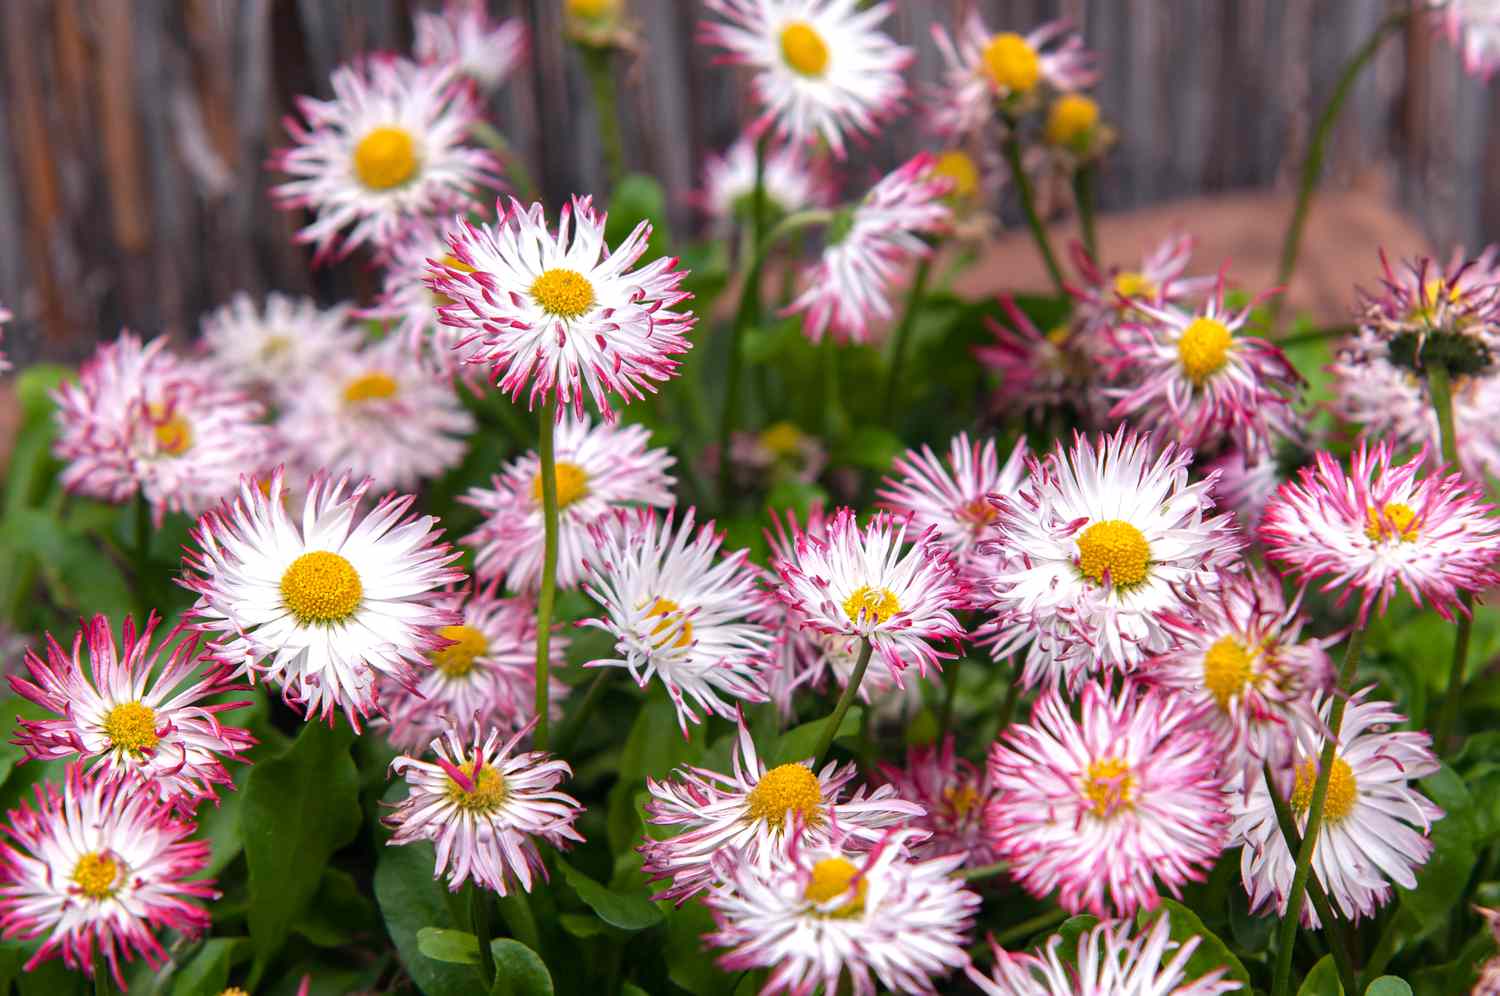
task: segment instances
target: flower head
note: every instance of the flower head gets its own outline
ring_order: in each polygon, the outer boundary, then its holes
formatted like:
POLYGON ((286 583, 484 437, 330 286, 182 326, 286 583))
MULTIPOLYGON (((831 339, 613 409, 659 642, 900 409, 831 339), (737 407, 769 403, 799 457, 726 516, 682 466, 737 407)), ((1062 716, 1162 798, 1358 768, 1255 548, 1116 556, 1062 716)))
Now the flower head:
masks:
POLYGON ((457 892, 467 879, 504 897, 518 881, 522 891, 531 892, 533 877, 547 878, 547 870, 536 845, 538 838, 560 849, 584 839, 572 826, 583 810, 576 800, 556 787, 573 772, 567 763, 541 751, 512 754, 519 741, 530 733, 531 723, 502 742, 500 732, 475 723, 468 739, 453 729, 431 742, 432 762, 404 755, 391 762, 390 774, 403 776, 409 793, 382 822, 393 829, 391 847, 428 839, 435 844, 437 860, 434 876, 446 874, 450 891, 457 892))
POLYGON ((1103 424, 1108 405, 1102 401, 1102 367, 1093 336, 1080 328, 1064 323, 1043 332, 1008 294, 998 298, 1008 320, 1003 322, 986 315, 985 323, 996 341, 972 350, 981 363, 999 376, 999 384, 991 400, 996 413, 1036 417, 1046 409, 1066 405, 1074 407, 1088 424, 1103 424))
POLYGON ((313 301, 272 292, 259 307, 250 295, 241 293, 201 319, 201 339, 208 352, 208 362, 219 380, 241 389, 265 393, 276 399, 288 399, 300 392, 306 376, 334 357, 357 350, 362 339, 359 330, 352 324, 348 307, 321 308, 313 301))
POLYGON ((1431 258, 1419 257, 1394 270, 1382 251, 1382 285, 1378 293, 1363 293, 1361 326, 1375 331, 1386 342, 1387 356, 1395 365, 1420 373, 1430 364, 1442 365, 1453 377, 1493 372, 1500 361, 1500 273, 1493 248, 1474 260, 1457 253, 1446 266, 1431 258))
POLYGON ((620 245, 611 250, 604 241, 605 214, 595 212, 590 198, 576 198, 561 211, 555 234, 546 224, 541 203, 525 207, 513 199, 497 226, 477 226, 464 221, 447 233, 452 259, 438 263, 428 277, 429 287, 455 302, 439 309, 441 323, 468 331, 458 345, 470 351, 469 361, 487 363, 500 390, 518 400, 529 384, 528 406, 556 401, 558 420, 570 406, 576 418, 582 418, 585 388, 606 421, 616 420, 607 393, 617 392, 628 402, 673 376, 690 344, 686 338, 695 320, 690 312, 674 310, 692 295, 678 288, 686 276, 673 257, 661 257, 632 270, 646 251, 652 225, 643 219, 620 245))
POLYGON ((447 0, 441 12, 417 12, 414 17, 414 55, 422 64, 451 67, 486 94, 500 87, 523 61, 527 53, 528 36, 524 18, 515 17, 496 23, 487 17, 484 0, 447 0))
POLYGON ((284 699, 330 722, 335 708, 342 708, 356 729, 361 718, 383 711, 376 689, 380 674, 414 687, 420 670, 432 667, 428 655, 448 646, 439 629, 463 622, 459 613, 437 606, 435 591, 464 577, 451 563, 460 555, 438 540, 435 517, 407 517, 414 497, 389 494, 362 517, 357 509, 370 485, 368 479, 350 490, 347 476, 333 479, 320 472, 312 478, 299 520, 287 510, 282 471, 276 470, 263 491, 258 481, 244 480, 237 499, 203 515, 190 535, 196 547, 186 552, 183 585, 199 596, 191 612, 195 629, 219 635, 209 650, 218 660, 282 685, 284 699))
POLYGON ((933 857, 957 853, 965 854, 963 865, 973 867, 996 863, 1000 858, 991 845, 985 825, 985 814, 995 795, 987 770, 955 755, 954 737, 950 734, 938 745, 908 748, 905 766, 881 765, 879 770, 901 799, 919 803, 926 812, 909 824, 930 833, 928 840, 911 845, 913 857, 933 857))
POLYGON ((1436 6, 1443 19, 1444 28, 1453 44, 1461 48, 1465 69, 1488 82, 1500 66, 1500 11, 1488 0, 1447 0, 1436 6))
POLYGON ((1195 244, 1193 236, 1179 233, 1166 238, 1142 259, 1138 269, 1106 268, 1093 258, 1079 242, 1071 245, 1072 262, 1081 280, 1068 286, 1080 323, 1085 329, 1098 331, 1139 315, 1135 304, 1143 303, 1161 308, 1174 305, 1183 310, 1194 297, 1212 290, 1217 280, 1213 275, 1185 277, 1195 244))
POLYGON ((938 24, 932 27, 933 38, 945 63, 943 84, 934 99, 933 126, 947 138, 962 138, 983 130, 994 119, 997 103, 1011 116, 1037 105, 1044 91, 1069 92, 1088 87, 1096 80, 1095 56, 1084 48, 1082 40, 1064 19, 1047 22, 1026 35, 1010 32, 991 32, 978 12, 972 12, 954 36, 938 24))
MULTIPOLYGON (((747 220, 753 211, 753 197, 756 178, 756 138, 746 135, 741 137, 721 156, 710 156, 704 165, 702 190, 695 195, 696 202, 713 221, 716 231, 726 235, 734 222, 747 220)), ((834 200, 832 183, 822 163, 811 159, 806 149, 800 145, 778 144, 767 148, 763 171, 763 185, 768 216, 773 219, 808 209, 828 206, 834 200)))
POLYGON ((988 769, 995 796, 987 812, 992 847, 1010 866, 1013 877, 1029 892, 1041 898, 1055 891, 1064 910, 1125 917, 1157 904, 1159 884, 1176 895, 1184 882, 1201 880, 1224 846, 1227 817, 1223 808, 1217 743, 1198 722, 1197 709, 1181 698, 1131 687, 1113 696, 1102 685, 1090 681, 1080 693, 1078 721, 1056 689, 1042 694, 1029 724, 1012 727, 992 749, 988 769))

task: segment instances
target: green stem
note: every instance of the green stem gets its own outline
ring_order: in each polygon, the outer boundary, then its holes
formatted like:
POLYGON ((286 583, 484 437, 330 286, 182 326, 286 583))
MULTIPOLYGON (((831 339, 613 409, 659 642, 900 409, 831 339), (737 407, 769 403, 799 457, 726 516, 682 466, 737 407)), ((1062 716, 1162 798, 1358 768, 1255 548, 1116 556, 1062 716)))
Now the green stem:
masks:
POLYGON ((544 524, 544 560, 537 605, 537 619, 535 677, 535 703, 536 725, 533 737, 534 750, 545 751, 548 746, 550 659, 549 654, 552 619, 556 592, 556 574, 558 555, 559 514, 554 452, 555 400, 548 400, 540 409, 539 448, 544 524))
POLYGON ((862 639, 860 653, 854 670, 832 713, 826 723, 813 759, 813 767, 815 771, 822 762, 849 708, 857 693, 866 671, 873 649, 872 643, 867 639, 862 639))
POLYGON ((1290 335, 1277 337, 1274 341, 1276 345, 1283 348, 1304 343, 1339 337, 1353 334, 1358 329, 1354 325, 1338 325, 1315 328, 1290 335))
POLYGON ((910 334, 924 294, 931 270, 931 256, 919 260, 905 304, 904 312, 894 333, 884 395, 887 424, 891 424, 897 410, 897 397, 900 375, 910 334))
POLYGON ((1036 208, 1034 190, 1022 164, 1020 140, 1015 127, 1011 126, 1002 144, 1004 154, 1012 174, 1027 223, 1058 296, 1066 296, 1063 278, 1045 228, 1036 208))
POLYGON ((486 985, 493 985, 497 973, 491 949, 491 939, 488 893, 471 880, 465 885, 469 892, 468 903, 469 918, 472 931, 478 942, 479 971, 486 985))
POLYGON ((113 996, 115 988, 109 975, 109 970, 103 959, 100 957, 93 974, 94 990, 95 996, 113 996))
POLYGON ((1091 161, 1079 166, 1074 172, 1072 179, 1073 190, 1079 216, 1083 242, 1089 257, 1098 264, 1096 224, 1096 184, 1097 166, 1091 161))
POLYGON ((537 189, 522 158, 499 131, 487 122, 479 121, 470 126, 471 135, 482 144, 494 151, 499 158, 506 173, 511 180, 519 199, 527 203, 537 200, 537 189))
POLYGON ((1318 772, 1309 804, 1309 817, 1305 834, 1298 849, 1287 909, 1279 928, 1277 958, 1271 996, 1288 996, 1295 940, 1313 855, 1323 820, 1323 811, 1335 758, 1338 737, 1348 699, 1348 690, 1356 670, 1364 639, 1364 626, 1358 625, 1351 633, 1337 685, 1332 694, 1328 726, 1328 736, 1319 760, 1318 772))
POLYGON ((959 680, 959 671, 964 658, 960 657, 952 661, 944 673, 944 698, 939 725, 938 743, 941 744, 951 727, 959 680))
POLYGON ((1010 866, 1006 861, 989 864, 960 870, 954 873, 954 877, 967 881, 973 881, 994 876, 1006 872, 1010 866))
MULTIPOLYGON (((1461 611, 1458 616, 1454 647, 1446 693, 1434 729, 1434 746, 1440 753, 1446 747, 1456 721, 1463 687, 1472 628, 1472 596, 1465 592, 1460 595, 1461 611)), ((1446 367, 1434 362, 1424 367, 1428 387, 1438 424, 1442 457, 1450 472, 1461 473, 1458 455, 1450 375, 1446 367)))
MULTIPOLYGON (((1328 141, 1353 85, 1389 35, 1405 24, 1411 13, 1411 5, 1403 5, 1380 22, 1369 38, 1345 66, 1336 86, 1317 122, 1301 170, 1295 206, 1285 235, 1276 284, 1282 287, 1287 286, 1296 267, 1302 236, 1314 191, 1320 177, 1328 141)), ((1278 326, 1285 297, 1282 293, 1271 300, 1269 328, 1274 333, 1278 326)))
POLYGON ((1053 909, 1028 919, 1004 931, 994 935, 994 942, 1003 948, 1018 941, 1026 939, 1039 932, 1060 923, 1069 917, 1065 910, 1053 909))
POLYGON ((611 50, 587 46, 583 51, 584 65, 589 78, 606 160, 607 170, 611 190, 616 188, 624 174, 624 156, 611 62, 611 50))

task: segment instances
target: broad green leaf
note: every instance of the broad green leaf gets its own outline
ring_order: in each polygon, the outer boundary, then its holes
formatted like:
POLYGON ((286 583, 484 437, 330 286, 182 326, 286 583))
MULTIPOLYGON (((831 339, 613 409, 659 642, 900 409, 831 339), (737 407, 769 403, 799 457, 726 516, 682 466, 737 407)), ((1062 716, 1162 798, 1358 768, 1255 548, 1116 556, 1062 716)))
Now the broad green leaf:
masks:
POLYGON ((1250 977, 1244 966, 1223 941, 1206 927, 1196 913, 1174 900, 1164 897, 1155 911, 1141 911, 1137 916, 1137 925, 1143 929, 1163 915, 1170 916, 1170 937, 1180 945, 1195 937, 1200 938, 1200 942, 1184 968, 1186 978, 1194 980, 1220 967, 1225 969, 1224 978, 1241 982, 1248 991, 1250 977))
POLYGON ((1374 980, 1366 989, 1365 996, 1413 996, 1413 991, 1410 985, 1399 977, 1387 975, 1374 980))
POLYGON ((641 221, 651 221, 653 230, 648 245, 648 258, 664 255, 670 236, 667 225, 666 195, 660 183, 652 176, 633 172, 622 178, 612 192, 606 222, 605 239, 609 245, 615 245, 624 240, 641 221))
MULTIPOLYGON (((767 763, 776 765, 810 760, 819 743, 829 718, 825 716, 793 728, 784 734, 773 750, 767 763)), ((845 715, 833 740, 857 736, 860 730, 863 710, 861 706, 853 705, 845 715)))
POLYGON ((621 989, 621 996, 651 996, 646 991, 633 983, 627 981, 622 984, 621 989))
POLYGON ((468 931, 423 926, 417 933, 418 950, 427 958, 448 964, 479 965, 479 948, 476 936, 468 931))
POLYGON ((374 879, 375 895, 388 931, 407 973, 425 996, 467 996, 475 991, 478 979, 472 968, 432 961, 421 953, 417 933, 426 926, 457 929, 444 885, 434 879, 434 852, 431 843, 422 842, 399 847, 383 846, 377 861, 374 879))
POLYGON ((1474 810, 1473 800, 1464 782, 1445 764, 1439 771, 1419 783, 1423 791, 1444 810, 1444 817, 1434 823, 1432 832, 1433 854, 1424 866, 1417 870, 1417 887, 1412 890, 1398 889, 1403 915, 1403 926, 1409 929, 1412 941, 1422 939, 1446 924, 1449 916, 1462 899, 1477 857, 1473 838, 1474 810))
POLYGON ((585 939, 601 935, 605 931, 605 927, 598 917, 579 913, 564 913, 559 915, 558 920, 564 931, 575 937, 585 939))
POLYGON ((206 877, 217 877, 242 852, 241 819, 246 787, 253 765, 241 765, 238 770, 233 771, 235 786, 233 790, 221 787, 217 804, 205 801, 197 810, 198 836, 209 841, 211 849, 209 862, 203 873, 206 877))
POLYGON ((373 905, 361 892, 358 884, 352 876, 337 868, 325 868, 315 900, 294 925, 294 930, 317 946, 327 948, 341 948, 347 946, 359 933, 375 933, 378 929, 378 920, 373 905))
POLYGON ((713 954, 702 938, 716 928, 708 908, 696 899, 668 912, 663 950, 671 982, 690 993, 705 994, 720 992, 728 988, 727 976, 715 966, 713 954))
POLYGON ((496 965, 496 977, 490 992, 495 996, 553 996, 554 988, 551 976, 541 958, 529 947, 511 938, 502 938, 494 940, 491 947, 496 965))
POLYGON ((197 996, 220 993, 228 987, 230 971, 237 953, 250 945, 249 939, 240 937, 232 938, 215 937, 206 940, 194 955, 177 971, 172 990, 173 996, 197 996))
POLYGON ((1079 939, 1101 922, 1098 917, 1088 914, 1081 914, 1070 917, 1054 930, 1044 931, 1032 939, 1027 946, 1030 949, 1044 949, 1054 935, 1062 938, 1058 950, 1059 956, 1066 964, 1076 966, 1079 939))
POLYGON ((605 922, 622 930, 637 931, 653 926, 662 921, 663 913, 644 893, 627 894, 613 891, 597 882, 558 857, 555 862, 567 882, 584 902, 605 922))
POLYGON ((1345 996, 1331 955, 1325 955, 1316 964, 1306 977, 1298 990, 1298 996, 1345 996))

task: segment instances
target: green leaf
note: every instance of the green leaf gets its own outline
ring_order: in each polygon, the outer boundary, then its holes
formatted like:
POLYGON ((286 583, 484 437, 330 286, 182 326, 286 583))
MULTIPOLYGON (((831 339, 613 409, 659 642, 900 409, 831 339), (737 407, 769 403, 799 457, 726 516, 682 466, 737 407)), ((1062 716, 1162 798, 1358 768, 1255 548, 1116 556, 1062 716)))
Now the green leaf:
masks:
POLYGON ((1374 980, 1366 989, 1365 996, 1413 996, 1413 991, 1410 985, 1399 977, 1387 975, 1374 980))
POLYGON ((474 934, 460 930, 432 927, 423 927, 417 931, 418 950, 427 958, 444 963, 464 965, 479 965, 478 942, 474 934))
POLYGON ((15 392, 20 402, 24 420, 28 423, 44 420, 50 417, 54 407, 51 395, 64 381, 76 380, 76 374, 71 368, 55 364, 40 363, 29 366, 18 374, 15 380, 15 392))
POLYGON ((668 912, 663 954, 667 964, 669 980, 689 993, 704 994, 724 991, 727 987, 725 974, 717 969, 712 955, 702 938, 715 929, 714 917, 699 900, 693 900, 668 912))
POLYGON ((360 933, 374 933, 378 928, 378 921, 371 903, 361 892, 358 884, 352 876, 338 868, 325 868, 315 900, 294 925, 294 930, 317 946, 327 948, 340 948, 346 946, 360 933))
POLYGON ((621 984, 621 996, 651 996, 647 991, 628 981, 621 984))
POLYGON ((575 937, 585 939, 598 936, 604 933, 605 928, 598 917, 577 913, 563 913, 558 916, 559 923, 566 932, 575 937))
POLYGON ((889 430, 876 426, 861 426, 852 433, 841 447, 836 450, 832 458, 835 463, 850 464, 877 472, 885 472, 889 469, 893 460, 908 448, 901 438, 889 430))
POLYGON ((1343 989, 1338 977, 1337 970, 1330 955, 1324 955, 1308 974, 1298 990, 1298 996, 1344 996, 1343 989))
POLYGON ((402 964, 418 988, 427 996, 467 996, 475 991, 476 975, 472 969, 431 960, 421 953, 418 937, 420 929, 435 925, 446 930, 457 927, 442 885, 434 879, 434 850, 430 843, 422 842, 398 847, 384 846, 377 860, 374 878, 375 897, 402 964))
POLYGON ((1181 945, 1193 937, 1199 937, 1201 941, 1184 967, 1186 979, 1196 979, 1220 967, 1225 969, 1224 978, 1241 982, 1248 992, 1250 979, 1245 967, 1223 941, 1205 926, 1196 913, 1174 900, 1163 897, 1156 911, 1141 911, 1137 916, 1137 925, 1143 929, 1162 915, 1170 916, 1170 938, 1181 945))
POLYGON ((241 949, 249 947, 249 939, 241 937, 227 938, 215 937, 206 940, 198 950, 177 973, 172 989, 173 996, 196 996, 219 993, 228 987, 230 970, 237 954, 241 949))
POLYGON ((361 821, 358 799, 358 774, 348 751, 354 734, 347 723, 339 719, 333 727, 311 720, 284 756, 256 764, 249 775, 241 815, 241 831, 247 860, 250 901, 247 923, 257 951, 251 979, 256 982, 284 941, 289 930, 315 896, 329 858, 355 836, 361 821))
POLYGON ((584 902, 606 923, 625 931, 639 931, 660 923, 663 918, 662 912, 645 893, 625 894, 610 890, 575 868, 559 857, 555 862, 567 882, 584 902))
POLYGON ((511 938, 495 939, 491 946, 496 966, 496 976, 491 991, 494 996, 553 996, 554 988, 551 976, 541 958, 527 946, 511 938))
POLYGON ((1426 937, 1446 924, 1451 913, 1460 905, 1477 858, 1474 840, 1474 804, 1468 788, 1452 769, 1444 765, 1437 772, 1419 783, 1424 792, 1445 811, 1443 818, 1434 823, 1431 838, 1434 853, 1417 873, 1417 886, 1414 890, 1398 889, 1403 917, 1403 928, 1409 928, 1410 942, 1426 937))
MULTIPOLYGON (((810 760, 819 743, 828 719, 824 716, 793 728, 783 735, 770 755, 772 764, 777 765, 806 760, 810 760)), ((833 740, 857 736, 860 730, 863 708, 854 704, 846 713, 833 740)))

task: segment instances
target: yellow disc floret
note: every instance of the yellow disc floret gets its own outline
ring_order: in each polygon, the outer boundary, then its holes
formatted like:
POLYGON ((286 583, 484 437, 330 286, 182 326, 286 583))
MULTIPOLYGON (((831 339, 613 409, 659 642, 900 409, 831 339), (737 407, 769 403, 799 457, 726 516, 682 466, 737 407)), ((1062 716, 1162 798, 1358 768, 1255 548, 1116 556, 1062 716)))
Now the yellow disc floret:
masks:
POLYGON ((850 621, 856 624, 860 624, 862 615, 866 618, 873 618, 877 624, 883 624, 902 610, 896 595, 886 588, 873 588, 866 585, 858 588, 844 601, 843 608, 850 621))
POLYGON ((489 648, 488 638, 479 630, 469 625, 452 625, 439 628, 438 635, 453 642, 430 655, 435 666, 449 678, 463 677, 472 671, 476 659, 486 653, 489 648))
POLYGON ((418 167, 415 142, 410 133, 400 127, 384 126, 371 130, 359 141, 354 150, 354 170, 361 183, 372 190, 385 190, 400 186, 412 178, 418 167))
POLYGON ((618 0, 566 0, 565 8, 568 14, 574 17, 593 20, 601 19, 613 13, 618 5, 618 0))
POLYGON ((1150 559, 1150 546, 1138 527, 1121 520, 1104 520, 1090 525, 1078 538, 1079 557, 1078 568, 1085 577, 1097 583, 1103 583, 1107 571, 1111 585, 1121 588, 1129 588, 1145 580, 1150 559))
POLYGON ((536 278, 530 289, 530 293, 540 307, 548 314, 568 320, 576 319, 584 315, 594 306, 596 298, 593 286, 585 276, 573 270, 564 268, 553 268, 545 271, 536 278))
POLYGON ((251 996, 245 989, 233 986, 221 991, 217 996, 251 996))
POLYGON ((782 28, 779 38, 782 57, 788 66, 801 75, 808 77, 821 77, 825 72, 829 59, 829 50, 823 38, 811 24, 803 21, 794 21, 782 28))
POLYGON ((789 421, 780 421, 773 424, 759 434, 759 444, 778 458, 787 458, 795 456, 799 452, 804 436, 795 424, 789 421))
POLYGON ((280 582, 280 589, 284 605, 302 625, 341 623, 354 614, 363 597, 363 587, 359 574, 348 560, 340 554, 327 551, 313 551, 300 556, 287 568, 280 582))
POLYGON ((942 153, 937 159, 932 169, 935 175, 949 179, 953 182, 952 194, 957 198, 966 199, 974 195, 978 188, 980 177, 978 168, 971 157, 961 149, 951 149, 942 153))
POLYGON ((1113 288, 1121 297, 1131 298, 1139 297, 1153 299, 1157 296, 1158 290, 1157 285, 1141 273, 1136 271, 1123 271, 1114 277, 1113 288))
POLYGON ((783 831, 790 814, 797 813, 807 826, 817 825, 821 820, 821 787, 814 773, 804 765, 792 763, 781 765, 766 772, 747 796, 747 810, 750 818, 763 821, 775 831, 783 831))
POLYGON ((832 909, 819 911, 824 917, 845 918, 856 916, 863 912, 868 890, 868 881, 860 875, 860 869, 847 859, 840 857, 820 859, 813 865, 811 877, 804 891, 804 899, 811 903, 824 904, 853 891, 848 900, 832 909))
POLYGON ((1373 507, 1367 508, 1366 536, 1373 542, 1392 539, 1410 543, 1416 539, 1418 530, 1415 523, 1416 513, 1410 506, 1397 502, 1387 502, 1380 511, 1373 507))
POLYGON ((1089 764, 1084 782, 1083 792, 1095 817, 1106 818, 1123 809, 1133 806, 1135 778, 1126 762, 1115 757, 1093 761, 1089 764))
MULTIPOLYGON (((585 470, 576 464, 564 461, 559 461, 554 464, 558 506, 561 510, 589 494, 589 475, 585 470)), ((543 501, 543 483, 540 473, 533 478, 531 492, 534 501, 539 504, 543 501)))
POLYGON ((1075 148, 1085 145, 1099 122, 1100 112, 1097 103, 1088 97, 1080 94, 1064 94, 1054 101, 1049 111, 1044 133, 1047 141, 1055 145, 1075 148))
POLYGON ((85 896, 95 900, 102 900, 110 897, 116 892, 122 869, 119 862, 115 858, 100 852, 88 852, 80 857, 71 876, 72 881, 85 896))
POLYGON ((979 794, 972 784, 965 784, 958 786, 947 786, 942 793, 942 797, 954 814, 961 819, 967 816, 974 808, 979 800, 979 794))
MULTIPOLYGON (((1323 820, 1325 824, 1336 824, 1350 815, 1358 798, 1358 788, 1357 781, 1349 764, 1341 758, 1335 758, 1330 774, 1327 791, 1323 805, 1323 820)), ((1305 813, 1310 808, 1317 775, 1317 761, 1311 759, 1298 766, 1291 801, 1292 808, 1299 814, 1305 813)))
POLYGON ((507 794, 506 783, 500 771, 492 766, 481 768, 475 778, 476 760, 458 766, 472 787, 466 787, 449 774, 446 792, 447 799, 462 810, 473 812, 490 812, 497 808, 505 801, 507 794))
POLYGON ((649 633, 657 649, 673 648, 685 649, 691 646, 693 639, 693 625, 683 617, 679 604, 669 599, 658 597, 647 614, 647 618, 657 618, 661 619, 649 633))
POLYGON ((981 61, 984 72, 1000 90, 1018 94, 1027 94, 1036 88, 1041 76, 1041 63, 1038 53, 1020 34, 1005 32, 996 35, 987 43, 981 55, 981 61))
POLYGON ((158 447, 162 453, 172 456, 180 456, 189 450, 193 443, 193 433, 190 423, 181 415, 175 414, 153 427, 153 434, 158 447))
POLYGON ((155 748, 160 740, 155 729, 156 714, 152 708, 139 701, 132 701, 115 705, 105 715, 102 723, 105 732, 114 748, 126 751, 136 758, 140 758, 144 752, 155 748))
POLYGON ((1185 376, 1195 385, 1200 385, 1226 365, 1233 342, 1233 335, 1225 324, 1213 318, 1199 317, 1193 320, 1183 332, 1178 342, 1178 354, 1185 376))
POLYGON ((1227 710, 1231 701, 1241 694, 1252 677, 1252 664, 1254 657, 1235 636, 1224 636, 1213 643, 1203 657, 1203 673, 1205 686, 1214 697, 1221 709, 1227 710))
POLYGON ((367 401, 388 399, 398 394, 398 383, 388 374, 376 371, 363 374, 348 383, 345 387, 343 396, 345 401, 351 404, 356 404, 367 401))

